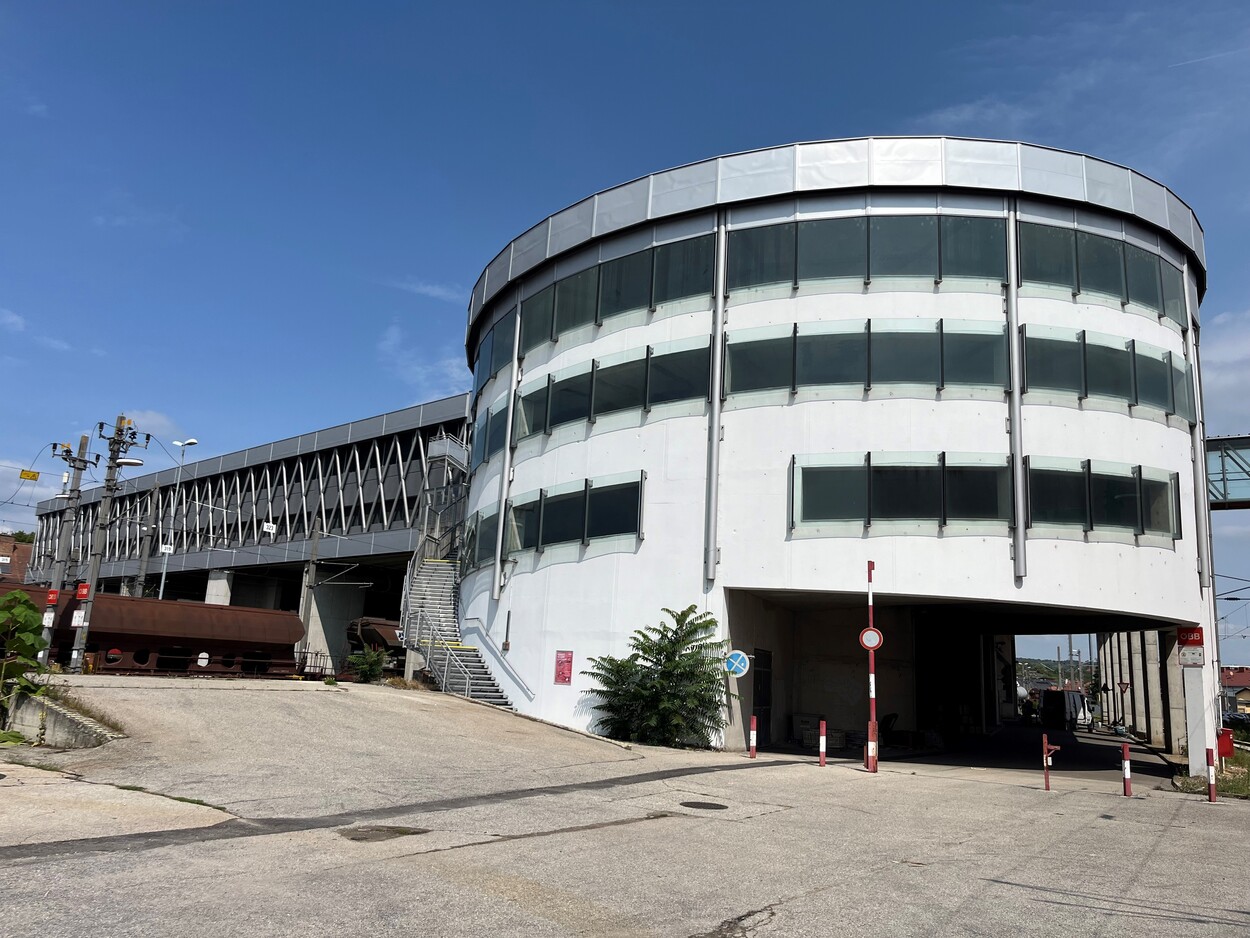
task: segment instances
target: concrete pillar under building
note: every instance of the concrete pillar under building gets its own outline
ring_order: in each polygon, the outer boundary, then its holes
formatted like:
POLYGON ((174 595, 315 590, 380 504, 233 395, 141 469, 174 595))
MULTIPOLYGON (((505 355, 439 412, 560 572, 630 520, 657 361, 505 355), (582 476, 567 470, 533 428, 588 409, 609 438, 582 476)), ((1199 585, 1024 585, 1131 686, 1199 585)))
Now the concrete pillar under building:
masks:
POLYGON ((357 587, 348 585, 324 584, 311 590, 311 597, 305 596, 304 601, 308 603, 308 627, 303 649, 312 657, 309 668, 328 674, 340 673, 345 667, 348 653, 347 624, 363 615, 364 591, 357 587))
POLYGON ((1153 746, 1163 747, 1165 743, 1164 685, 1166 677, 1162 671, 1160 659, 1160 632, 1149 631, 1142 633, 1145 658, 1144 663, 1144 672, 1147 676, 1147 730, 1146 739, 1153 746))
POLYGON ((1160 652, 1165 673, 1167 693, 1167 713, 1166 717, 1167 733, 1166 744, 1169 752, 1179 754, 1185 751, 1186 731, 1185 701, 1181 667, 1179 663, 1178 645, 1175 630, 1160 633, 1161 648, 1160 652))
POLYGON ((233 581, 234 575, 232 571, 224 570, 208 570, 208 580, 204 602, 208 604, 223 605, 230 605, 233 581))
POLYGON ((1131 730, 1138 736, 1145 737, 1147 730, 1146 700, 1148 695, 1145 670, 1143 666, 1143 647, 1142 634, 1139 630, 1127 633, 1128 645, 1129 680, 1131 685, 1129 695, 1131 722, 1131 730))
POLYGON ((1122 632, 1116 632, 1115 639, 1117 668, 1115 689, 1118 720, 1125 728, 1129 727, 1131 720, 1132 683, 1129 665, 1128 633, 1122 632), (1119 684, 1126 684, 1126 690, 1121 693, 1119 684))

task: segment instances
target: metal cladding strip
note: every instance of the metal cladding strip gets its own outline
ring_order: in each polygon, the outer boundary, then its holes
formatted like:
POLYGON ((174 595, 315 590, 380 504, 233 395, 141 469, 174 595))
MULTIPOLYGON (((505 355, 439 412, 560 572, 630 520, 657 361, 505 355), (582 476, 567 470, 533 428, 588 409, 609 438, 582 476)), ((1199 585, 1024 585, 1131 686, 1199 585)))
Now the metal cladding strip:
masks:
POLYGON ((1009 395, 1009 438, 1015 524, 1012 531, 1014 576, 1019 580, 1027 576, 1026 483, 1024 470, 1022 428, 1023 365, 1022 358, 1024 352, 1020 329, 1018 301, 1019 274, 1017 260, 1017 200, 1010 199, 1007 228, 1007 249, 1008 253, 1006 303, 1011 391, 1009 395))
POLYGON ((1208 510, 1209 496, 1204 432, 1205 412, 1202 389, 1200 357, 1200 346, 1197 338, 1196 311, 1190 309, 1189 271, 1187 262, 1185 269, 1186 288, 1184 292, 1186 319, 1189 326, 1185 334, 1186 358, 1192 365, 1195 416, 1196 420, 1191 430, 1191 445, 1199 573, 1201 586, 1208 589, 1212 584, 1212 564, 1211 559, 1213 547, 1208 510))
POLYGON ((1163 185, 1131 169, 1078 153, 1025 143, 962 137, 870 137, 797 143, 722 156, 654 173, 594 194, 550 216, 517 237, 494 258, 475 284, 469 303, 466 344, 482 309, 511 282, 551 260, 608 235, 651 222, 735 203, 813 192, 873 188, 952 188, 1017 193, 1087 205, 1139 219, 1154 229, 1165 231, 1183 245, 1205 277, 1205 247, 1201 228, 1191 208, 1163 185))
POLYGON ((513 338, 513 349, 508 368, 509 384, 507 410, 508 415, 505 427, 505 438, 503 451, 504 461, 500 478, 500 491, 498 505, 496 543, 494 553, 494 569, 492 585, 492 598, 498 602, 503 585, 503 562, 505 534, 507 529, 506 512, 512 474, 513 446, 513 435, 515 424, 515 409, 518 404, 518 388, 521 376, 517 363, 520 353, 521 332, 519 319, 520 301, 520 292, 518 287, 515 306, 518 312, 513 338))
POLYGON ((718 213, 716 238, 715 273, 715 292, 709 376, 708 466, 706 493, 705 542, 705 581, 715 581, 718 559, 718 538, 719 474, 722 406, 721 395, 724 347, 724 330, 727 263, 727 233, 725 212, 718 213))

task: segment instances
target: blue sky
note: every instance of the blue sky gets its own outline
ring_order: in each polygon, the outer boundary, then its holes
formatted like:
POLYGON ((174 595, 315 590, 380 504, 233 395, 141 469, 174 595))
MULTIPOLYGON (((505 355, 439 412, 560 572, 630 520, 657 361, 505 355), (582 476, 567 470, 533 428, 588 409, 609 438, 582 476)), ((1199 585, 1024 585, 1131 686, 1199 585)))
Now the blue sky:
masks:
MULTIPOLYGON (((732 151, 802 140, 874 134, 940 133, 1021 139, 1088 152, 1158 177, 1194 206, 1206 230, 1211 278, 1202 315, 1209 432, 1250 432, 1250 281, 1240 275, 1250 249, 1250 9, 1242 2, 862 5, 656 2, 459 4, 280 2, 9 2, 0 4, 0 360, 6 380, 0 423, 0 530, 31 526, 33 501, 57 489, 61 466, 43 454, 52 440, 68 440, 123 411, 165 441, 193 434, 202 457, 392 409, 462 389, 467 381, 462 347, 466 293, 482 268, 508 240, 555 210, 598 190, 659 169, 732 151), (33 464, 46 474, 38 487, 17 488, 17 469, 33 464)), ((1250 579, 1250 516, 1217 517, 1217 561, 1222 572, 1250 579)), ((1227 661, 1250 662, 1250 608, 1224 604, 1227 661)), ((1053 654, 1054 640, 1039 640, 1029 653, 1053 654)), ((170 464, 155 446, 148 467, 170 464)))

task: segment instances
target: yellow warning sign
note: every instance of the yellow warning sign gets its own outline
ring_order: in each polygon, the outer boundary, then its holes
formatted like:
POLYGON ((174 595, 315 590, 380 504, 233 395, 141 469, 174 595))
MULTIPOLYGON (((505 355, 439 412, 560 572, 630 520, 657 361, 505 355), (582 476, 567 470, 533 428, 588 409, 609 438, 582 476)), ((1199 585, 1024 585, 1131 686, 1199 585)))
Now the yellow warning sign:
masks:
POLYGON ((38 481, 40 476, 39 472, 32 470, 20 470, 20 477, 22 480, 33 481, 38 481))

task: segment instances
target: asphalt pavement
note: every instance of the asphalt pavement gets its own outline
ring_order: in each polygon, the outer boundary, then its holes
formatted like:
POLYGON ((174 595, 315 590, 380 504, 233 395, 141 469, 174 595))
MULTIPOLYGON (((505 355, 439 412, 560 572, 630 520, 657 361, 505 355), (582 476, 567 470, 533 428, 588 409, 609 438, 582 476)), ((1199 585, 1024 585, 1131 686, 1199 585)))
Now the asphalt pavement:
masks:
POLYGON ((21 936, 393 934, 730 937, 826 935, 1236 935, 1250 929, 1250 903, 1227 873, 1231 846, 1250 836, 1250 803, 1204 800, 1141 784, 1128 799, 1104 768, 1055 776, 1053 792, 1042 792, 1040 772, 997 765, 967 752, 942 764, 888 762, 873 776, 849 759, 820 768, 809 756, 731 754, 624 748, 437 694, 370 687, 101 678, 77 691, 123 724, 131 738, 76 753, 17 753, 46 767, 0 766, 0 917, 5 935, 21 936))

